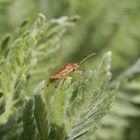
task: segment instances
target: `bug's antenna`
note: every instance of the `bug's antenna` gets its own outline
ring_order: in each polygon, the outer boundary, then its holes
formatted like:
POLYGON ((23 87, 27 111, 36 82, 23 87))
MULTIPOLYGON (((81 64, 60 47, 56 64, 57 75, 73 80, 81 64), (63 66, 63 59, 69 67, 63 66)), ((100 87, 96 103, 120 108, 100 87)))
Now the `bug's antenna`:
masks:
POLYGON ((79 64, 80 64, 86 60, 90 57, 94 55, 96 55, 96 53, 94 52, 92 53, 87 55, 80 60, 79 64))

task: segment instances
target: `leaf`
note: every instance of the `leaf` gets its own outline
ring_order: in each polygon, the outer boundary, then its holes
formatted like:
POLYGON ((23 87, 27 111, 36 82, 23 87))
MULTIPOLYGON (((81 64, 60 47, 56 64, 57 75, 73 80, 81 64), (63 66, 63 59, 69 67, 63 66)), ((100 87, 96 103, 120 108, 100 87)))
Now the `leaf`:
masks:
MULTIPOLYGON (((69 76, 63 84, 63 80, 60 82, 57 88, 52 91, 50 86, 47 88, 48 94, 47 92, 46 98, 48 99, 47 102, 50 98, 50 109, 52 116, 51 121, 52 119, 52 123, 56 126, 55 128, 57 131, 50 132, 55 134, 60 133, 58 128, 61 128, 63 131, 61 138, 62 139, 66 139, 71 140, 76 139, 80 137, 90 131, 96 130, 99 126, 100 122, 109 109, 113 99, 116 92, 108 88, 109 82, 111 79, 111 75, 110 71, 111 65, 111 52, 109 52, 104 55, 102 62, 99 66, 96 71, 90 71, 85 73, 84 77, 79 80, 70 77, 69 76), (49 93, 49 89, 50 91, 52 93, 49 93), (52 97, 49 96, 51 95, 52 97)), ((53 136, 57 139, 61 139, 60 138, 53 136)), ((49 85, 52 86, 54 85, 49 85)))
POLYGON ((6 57, 7 54, 9 49, 8 46, 10 39, 10 35, 7 35, 2 42, 0 46, 0 55, 4 57, 6 57))
POLYGON ((92 72, 86 73, 85 77, 83 80, 83 84, 85 84, 85 87, 84 85, 82 90, 82 88, 80 88, 77 94, 77 97, 75 97, 75 101, 71 107, 71 108, 75 110, 73 115, 72 120, 70 120, 71 123, 69 125, 66 132, 69 140, 77 139, 91 130, 94 130, 98 128, 101 120, 108 111, 112 102, 115 92, 114 92, 110 90, 106 89, 111 78, 110 68, 111 58, 111 52, 109 52, 104 55, 103 60, 99 67, 98 68, 94 73, 92 72), (80 92, 84 92, 79 95, 80 94, 79 91, 80 92), (80 96, 81 96, 81 98, 79 97, 80 96))
POLYGON ((48 115, 47 111, 46 102, 44 96, 45 92, 44 94, 45 81, 44 81, 40 83, 40 86, 39 84, 35 91, 34 98, 35 106, 34 110, 34 114, 37 126, 38 131, 41 138, 41 140, 48 140, 48 138, 50 130, 50 123, 48 119, 48 115))
MULTIPOLYGON (((0 62, 0 86, 2 91, 3 91, 6 102, 6 106, 5 111, 0 117, 0 124, 5 124, 8 122, 8 118, 14 113, 14 107, 17 109, 19 106, 13 106, 15 105, 17 101, 21 100, 23 101, 24 99, 22 95, 24 93, 23 89, 24 91, 26 80, 26 74, 31 67, 32 65, 33 57, 32 55, 33 51, 33 47, 37 44, 40 31, 42 30, 45 23, 45 18, 43 15, 39 15, 39 17, 35 23, 33 28, 31 29, 30 30, 30 34, 28 31, 24 31, 24 33, 20 36, 13 42, 12 43, 7 55, 7 56, 1 64, 0 62)), ((9 37, 8 39, 5 40, 9 40, 9 37)), ((21 110, 21 108, 18 109, 21 110)), ((3 41, 6 42, 8 41, 3 41)), ((7 43, 2 43, 5 44, 7 43)))
POLYGON ((117 79, 118 80, 119 80, 122 81, 120 80, 130 79, 134 76, 140 73, 140 59, 138 59, 135 63, 121 74, 117 79))
POLYGON ((23 130, 22 139, 25 140, 34 140, 36 137, 36 132, 37 134, 36 130, 36 126, 34 116, 34 104, 32 99, 28 99, 30 100, 26 101, 25 107, 23 111, 23 130))

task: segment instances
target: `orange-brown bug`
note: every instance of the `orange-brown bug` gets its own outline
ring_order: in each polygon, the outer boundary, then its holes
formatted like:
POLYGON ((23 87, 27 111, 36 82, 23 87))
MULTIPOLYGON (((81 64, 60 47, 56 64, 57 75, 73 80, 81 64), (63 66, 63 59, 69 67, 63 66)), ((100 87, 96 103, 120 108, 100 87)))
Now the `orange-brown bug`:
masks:
POLYGON ((92 53, 90 54, 89 54, 82 58, 80 62, 78 63, 67 64, 65 65, 56 72, 49 78, 47 86, 48 87, 50 83, 52 83, 57 80, 61 79, 65 80, 70 73, 76 71, 80 73, 81 74, 84 72, 77 69, 80 67, 80 64, 90 57, 96 54, 97 53, 92 53))

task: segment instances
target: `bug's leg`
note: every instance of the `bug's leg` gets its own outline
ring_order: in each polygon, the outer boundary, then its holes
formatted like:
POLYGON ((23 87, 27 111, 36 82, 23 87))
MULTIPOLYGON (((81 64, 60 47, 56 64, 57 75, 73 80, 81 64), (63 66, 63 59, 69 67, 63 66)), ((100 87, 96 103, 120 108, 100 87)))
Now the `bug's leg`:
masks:
POLYGON ((47 83, 47 88, 49 86, 52 80, 50 77, 47 83))
POLYGON ((49 86, 50 82, 48 82, 47 84, 47 88, 49 86))
POLYGON ((62 84, 63 86, 64 82, 67 78, 67 76, 63 77, 62 82, 62 84))
POLYGON ((67 79, 63 78, 61 82, 61 87, 60 88, 62 91, 62 85, 63 85, 65 80, 67 79))
POLYGON ((50 77, 47 83, 47 87, 53 82, 57 79, 51 78, 50 77))

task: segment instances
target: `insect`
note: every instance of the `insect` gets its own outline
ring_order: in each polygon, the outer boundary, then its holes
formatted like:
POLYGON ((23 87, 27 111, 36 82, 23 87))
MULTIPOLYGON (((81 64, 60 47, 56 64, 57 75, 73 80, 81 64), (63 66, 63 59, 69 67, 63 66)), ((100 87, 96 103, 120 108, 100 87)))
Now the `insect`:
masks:
POLYGON ((90 57, 96 54, 97 53, 91 53, 87 55, 81 59, 79 63, 65 64, 67 65, 65 65, 57 71, 49 78, 47 86, 48 87, 50 83, 52 83, 57 80, 61 79, 65 80, 68 76, 69 74, 75 71, 76 71, 82 75, 83 73, 84 72, 77 69, 79 68, 81 63, 82 63, 90 57))

